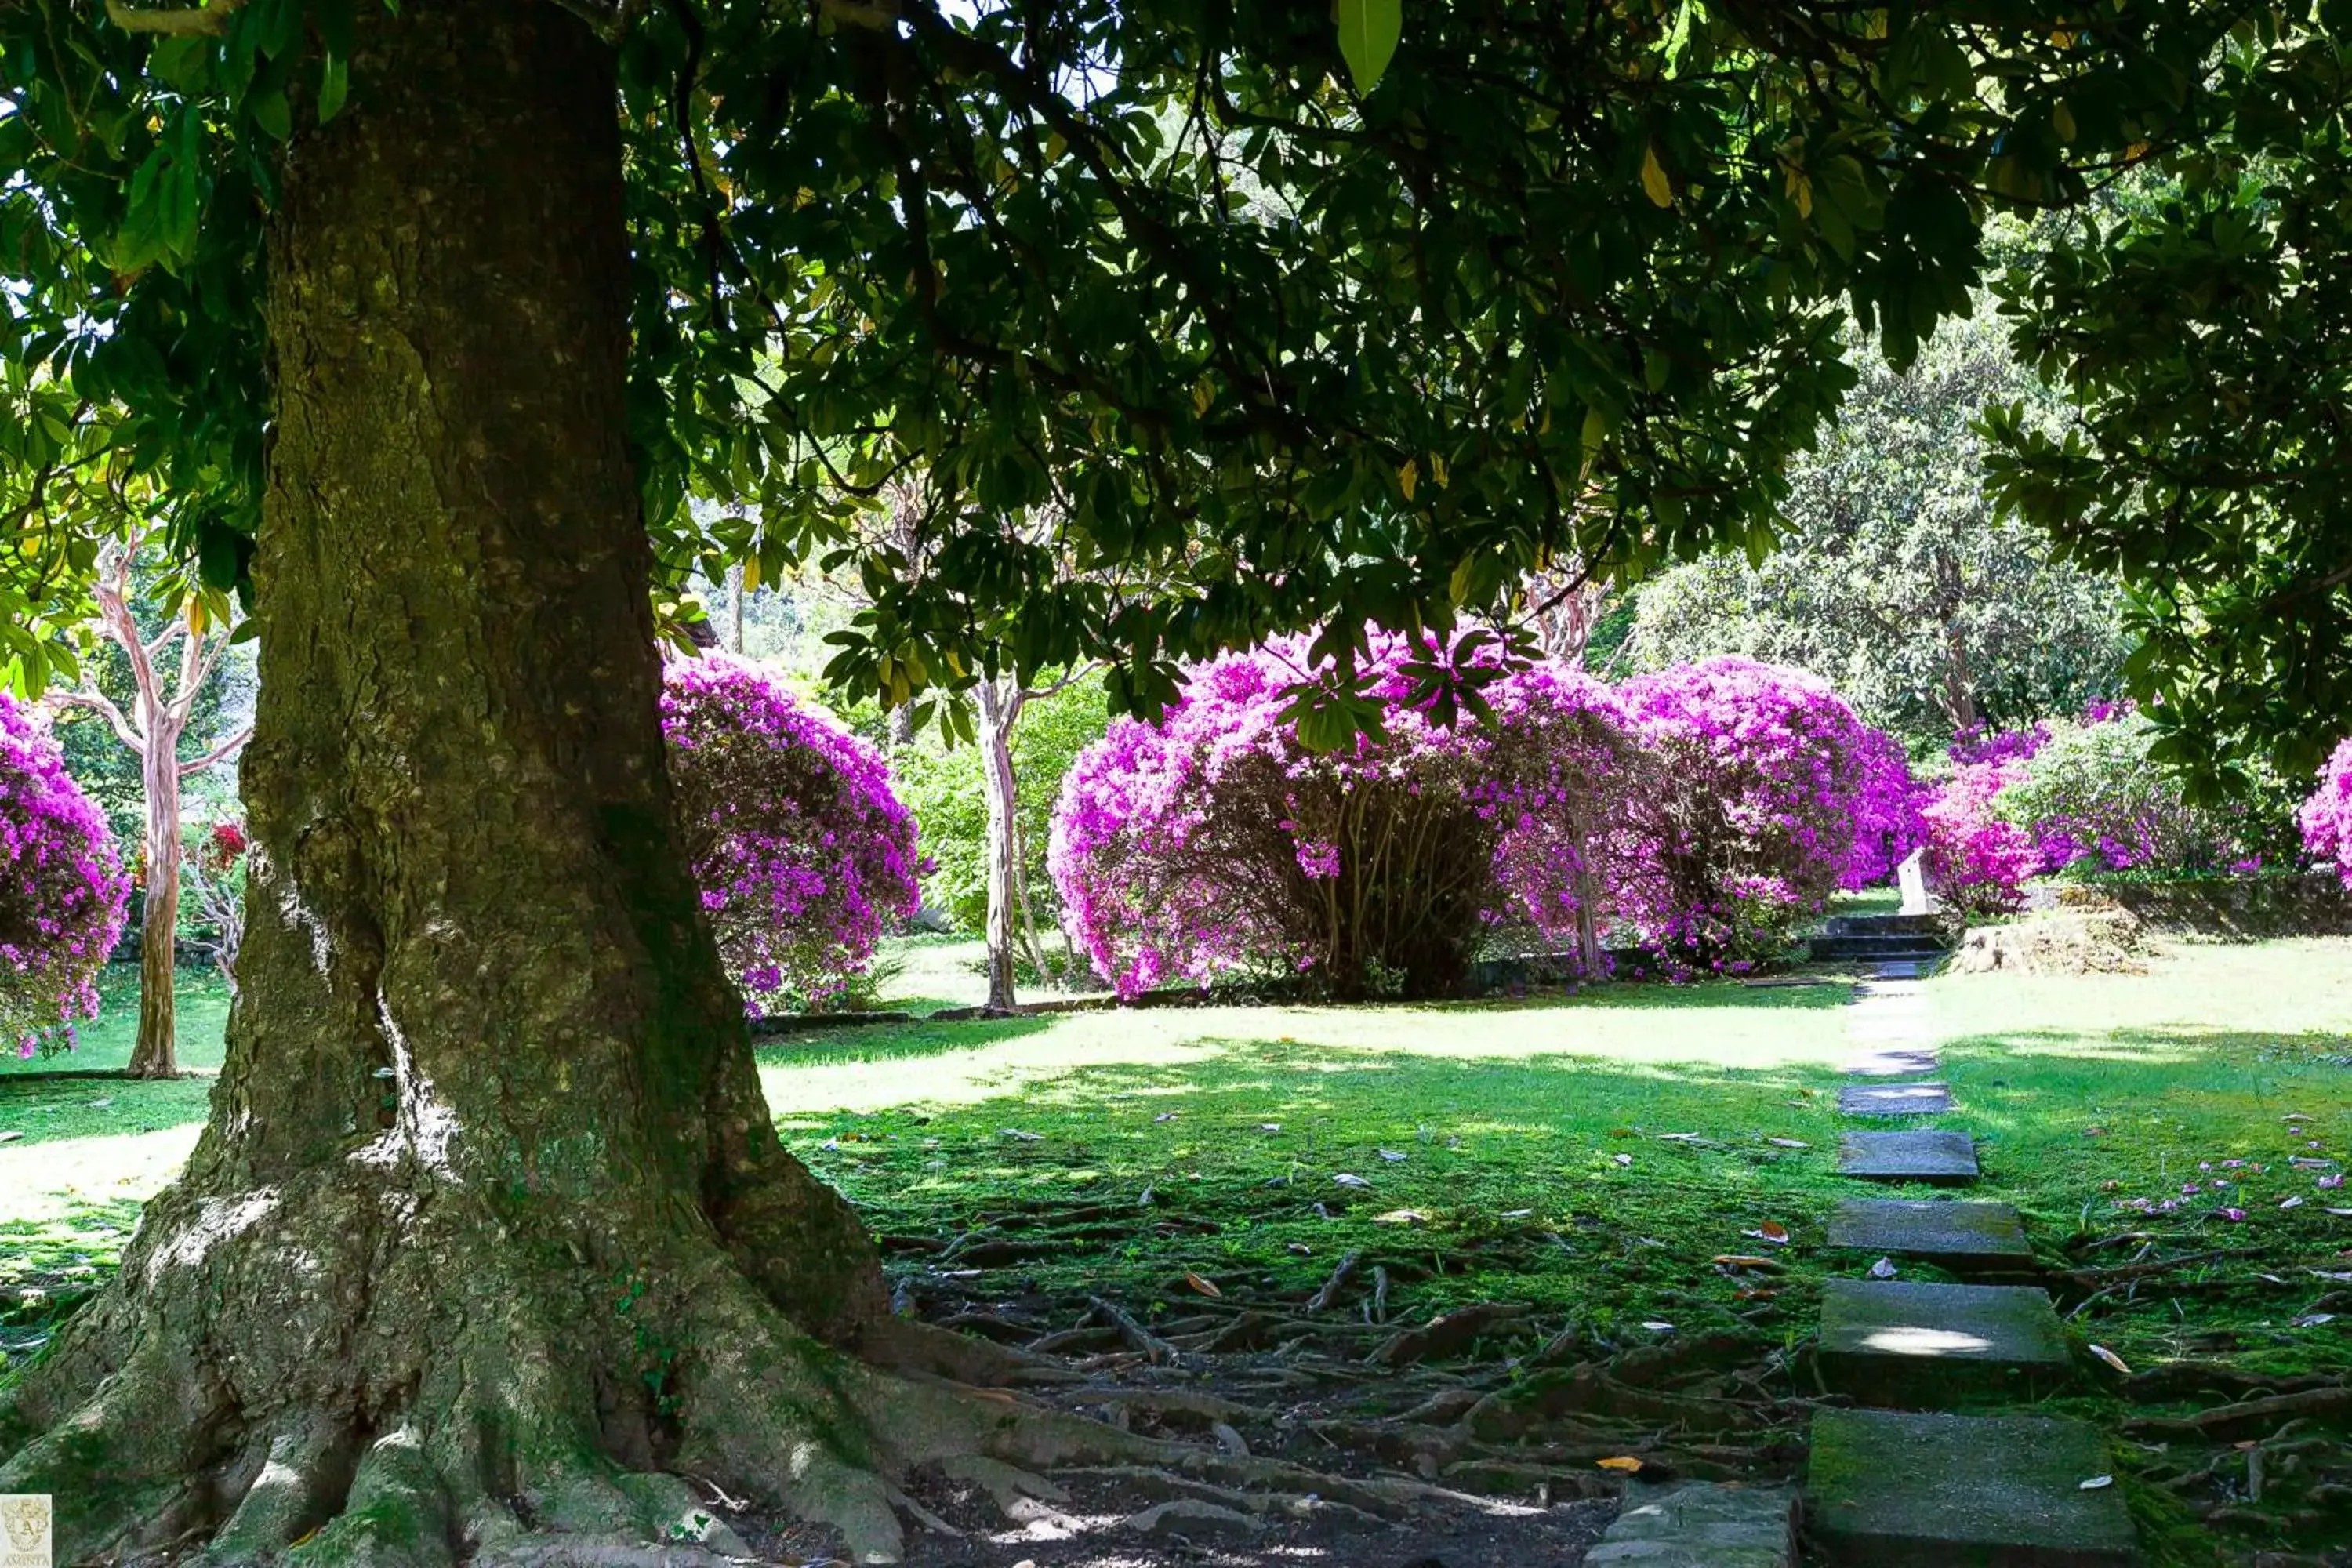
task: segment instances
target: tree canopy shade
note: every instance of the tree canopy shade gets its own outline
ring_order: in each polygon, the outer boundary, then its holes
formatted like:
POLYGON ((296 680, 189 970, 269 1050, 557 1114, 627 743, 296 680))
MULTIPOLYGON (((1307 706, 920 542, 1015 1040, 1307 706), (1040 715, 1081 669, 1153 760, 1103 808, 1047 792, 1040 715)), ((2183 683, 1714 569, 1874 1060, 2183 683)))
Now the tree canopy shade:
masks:
MULTIPOLYGON (((839 1529, 860 1562, 901 1556, 888 1474, 947 1457, 1125 1462, 1156 1451, 1127 1434, 875 1372, 873 1363, 993 1374, 983 1350, 893 1320, 871 1239, 775 1139, 736 996, 694 892, 661 739, 651 579, 742 548, 769 568, 840 542, 864 491, 919 463, 937 570, 906 581, 885 542, 861 559, 874 601, 835 670, 879 692, 1106 657, 1115 695, 1150 704, 1181 657, 1284 627, 1442 626, 1504 597, 1553 552, 1606 569, 1731 537, 1767 545, 1780 467, 1843 389, 1833 298, 1850 297, 1899 360, 1971 282, 1987 203, 2053 201, 2204 128, 2206 68, 2240 11, 2189 0, 1917 6, 1460 5, 1414 6, 1385 76, 1359 91, 1321 8, 1187 0, 1010 4, 953 17, 920 0, 672 0, 602 11, 593 0, 221 0, 195 12, 77 0, 0 0, 0 353, 168 488, 207 578, 253 593, 263 684, 240 778, 251 821, 249 917, 215 1110, 180 1184, 151 1205, 117 1279, 0 1398, 0 1491, 55 1492, 68 1558, 210 1534, 215 1559, 438 1562, 528 1557, 530 1531, 665 1538, 692 1511, 679 1471, 839 1529), (1058 579, 1004 512, 1049 506, 1104 561, 1148 568, 1058 579), (684 499, 759 502, 760 521, 698 531, 684 499), (1111 612, 1096 584, 1141 576, 1165 592, 1111 612)), ((15 509, 0 557, 14 584, 38 577, 68 522, 15 509)), ((76 433, 71 420, 5 454, 37 482, 76 433)), ((1361 710, 1342 689, 1316 724, 1338 740, 1361 710)))
POLYGON ((2347 115, 2352 89, 2340 5, 2319 8, 2330 29, 2274 43, 2267 32, 2241 27, 2217 63, 2208 89, 2216 132, 2165 163, 2166 180, 2137 184, 2116 207, 2055 230, 2052 246, 2010 270, 2000 283, 2020 346, 2075 403, 2081 424, 2062 432, 2036 428, 2010 412, 1993 421, 1995 488, 2005 504, 2053 532, 2074 560, 2120 574, 2137 591, 2132 626, 2141 643, 2126 671, 2151 720, 2168 731, 2156 754, 2214 784, 2261 755, 2305 780, 2347 729, 2352 696, 2352 332, 2343 304, 2352 285, 2352 244, 2344 219, 2352 183, 2347 115))
MULTIPOLYGON (((1380 86, 1357 93, 1321 11, 1192 0, 983 7, 975 20, 922 4, 679 4, 629 8, 617 58, 634 268, 630 432, 647 512, 673 567, 710 548, 682 505, 689 487, 760 508, 761 525, 729 533, 771 569, 847 540, 841 516, 914 456, 927 458, 940 571, 901 585, 887 551, 869 557, 877 602, 838 673, 889 697, 1007 658, 1029 669, 1110 656, 1114 695, 1146 700, 1171 691, 1170 661, 1284 628, 1431 624, 1497 603, 1532 562, 1572 549, 1597 572, 1729 538, 1764 548, 1782 458, 1805 442, 1846 384, 1824 300, 1845 292, 1900 363, 1939 315, 1962 308, 1987 201, 2055 202, 2200 128, 2203 64, 2247 7, 2136 2, 2079 26, 2064 6, 1420 5, 1380 86), (1160 605, 1121 607, 1000 527, 1006 510, 1055 505, 1093 552, 1176 577, 1160 605)), ((16 353, 132 411, 123 439, 172 469, 215 581, 242 574, 262 482, 257 264, 286 138, 345 99, 357 0, 226 0, 197 26, 66 0, 16 0, 0 17, 10 61, 0 167, 14 173, 0 242, 23 291, 9 327, 16 353)))

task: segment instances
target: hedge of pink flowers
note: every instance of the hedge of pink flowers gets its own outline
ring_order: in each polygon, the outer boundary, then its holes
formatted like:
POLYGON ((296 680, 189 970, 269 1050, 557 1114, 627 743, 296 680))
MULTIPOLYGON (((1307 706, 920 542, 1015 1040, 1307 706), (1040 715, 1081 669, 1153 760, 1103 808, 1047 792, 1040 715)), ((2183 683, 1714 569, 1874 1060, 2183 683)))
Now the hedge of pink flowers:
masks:
POLYGON ((1925 836, 1924 871, 1941 900, 1964 915, 1977 916, 2013 911, 2023 903, 2023 884, 2041 868, 2041 855, 2030 832, 2000 816, 1994 805, 2003 789, 2017 779, 2023 766, 2017 751, 1992 752, 1983 760, 1960 762, 1950 777, 1935 789, 1922 810, 1925 836))
POLYGON ((1909 770, 1897 744, 1864 723, 1824 681, 1805 672, 1740 658, 1719 658, 1634 679, 1620 689, 1624 712, 1651 766, 1651 788, 1631 799, 1613 866, 1613 909, 1673 972, 1708 968, 1738 973, 1785 950, 1797 926, 1822 910, 1836 889, 1882 877, 1916 843, 1919 827, 1909 770))
POLYGON ((675 661, 668 669, 661 705, 674 787, 693 871, 728 966, 754 1017, 783 1006, 822 1005, 865 967, 887 927, 916 910, 920 864, 914 820, 891 790, 887 767, 875 751, 815 706, 802 704, 753 665, 721 657, 675 661))
POLYGON ((1286 642, 1199 667, 1159 724, 1121 720, 1066 776, 1049 857, 1073 935, 1120 994, 1238 973, 1303 973, 1336 996, 1386 989, 1433 994, 1457 986, 1486 928, 1520 921, 1565 945, 1588 899, 1615 932, 1651 948, 1668 973, 1744 969, 1776 953, 1840 884, 1897 861, 1918 835, 1915 792, 1900 752, 1811 676, 1740 659, 1723 659, 1636 680, 1613 693, 1580 674, 1542 662, 1510 669, 1483 688, 1492 721, 1440 724, 1416 702, 1404 668, 1413 647, 1392 637, 1373 644, 1371 694, 1383 703, 1383 731, 1324 755, 1307 750, 1282 712, 1310 668, 1303 644, 1286 642))
POLYGON ((75 1020, 96 1016, 95 977, 121 934, 130 889, 102 815, 68 775, 57 747, 7 693, 0 690, 0 1037, 25 1058, 71 1048, 75 1020))
POLYGON ((1384 734, 1318 754, 1282 715, 1293 689, 1314 670, 1304 641, 1287 640, 1199 666, 1158 724, 1121 719, 1065 775, 1048 858, 1071 932, 1121 995, 1183 978, 1201 983, 1235 973, 1304 974, 1331 995, 1441 993, 1458 986, 1486 921, 1514 917, 1558 937, 1573 931, 1604 814, 1598 804, 1616 789, 1631 757, 1609 693, 1595 682, 1549 665, 1512 669, 1482 689, 1493 722, 1439 723, 1411 698, 1412 645, 1392 637, 1374 642, 1367 672, 1384 710, 1384 734))
POLYGON ((2318 786, 2300 808, 2298 818, 2305 848, 2317 860, 2333 863, 2347 889, 2352 889, 2352 738, 2338 744, 2321 772, 2318 786))

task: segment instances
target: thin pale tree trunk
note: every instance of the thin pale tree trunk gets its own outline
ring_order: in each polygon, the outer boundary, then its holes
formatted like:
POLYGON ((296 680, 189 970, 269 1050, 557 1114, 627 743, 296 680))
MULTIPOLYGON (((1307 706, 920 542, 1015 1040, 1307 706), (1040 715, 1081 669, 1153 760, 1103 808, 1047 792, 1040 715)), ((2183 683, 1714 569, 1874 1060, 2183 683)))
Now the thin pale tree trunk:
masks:
POLYGON ((988 894, 986 930, 989 1007, 1009 1009, 1015 1005, 1016 904, 1020 880, 1017 830, 1017 781, 1011 752, 1011 733, 1024 700, 1017 689, 1007 693, 993 678, 982 680, 977 689, 978 729, 987 813, 988 894))

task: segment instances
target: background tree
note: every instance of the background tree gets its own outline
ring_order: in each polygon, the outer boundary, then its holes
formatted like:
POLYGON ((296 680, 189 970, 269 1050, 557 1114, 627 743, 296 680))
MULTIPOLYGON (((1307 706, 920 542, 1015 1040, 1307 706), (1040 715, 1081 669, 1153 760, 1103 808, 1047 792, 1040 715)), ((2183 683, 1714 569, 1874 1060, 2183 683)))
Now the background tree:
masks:
POLYGON ((1871 723, 1901 734, 1916 752, 1939 749, 1958 732, 2013 727, 2052 715, 2070 715, 2118 691, 2126 648, 2121 587, 2110 576, 2052 560, 2048 541, 2022 520, 1999 516, 1985 489, 1978 422, 1990 406, 2018 404, 2047 411, 2049 397, 2011 356, 2003 329, 1988 307, 1945 322, 1912 365, 1900 373, 1866 340, 1847 344, 1861 376, 1818 448, 1790 464, 1787 537, 1760 561, 1723 553, 1672 570, 1641 587, 1628 658, 1639 668, 1655 668, 1723 653, 1810 668, 1829 679, 1871 723))
POLYGON ((133 578, 143 542, 135 532, 110 543, 97 561, 97 634, 114 645, 127 668, 134 696, 127 712, 93 680, 56 693, 55 700, 96 711, 140 766, 144 833, 140 1005, 137 1035, 127 1069, 132 1077, 168 1078, 177 1076, 174 996, 184 847, 181 799, 183 782, 221 763, 244 744, 249 731, 240 726, 191 757, 181 754, 197 708, 229 647, 234 627, 224 596, 178 584, 167 595, 163 626, 152 633, 137 613, 141 595, 133 578))
MULTIPOLYGON (((891 1319, 871 1240, 773 1138, 741 1017, 689 877, 661 742, 650 579, 694 565, 685 495, 761 504, 762 572, 845 546, 841 511, 909 463, 924 473, 942 570, 908 584, 868 556, 876 605, 835 663, 842 682, 898 700, 1012 663, 1021 678, 1101 656, 1114 701, 1156 707, 1181 658, 1320 626, 1342 665, 1372 624, 1415 634, 1503 609, 1528 569, 1572 551, 1611 572, 1768 530, 1780 470, 1843 389, 1831 298, 1850 299, 1898 357, 1967 297, 1985 201, 2054 202, 2198 123, 2205 70, 2235 6, 1978 9, 1420 7, 1386 77, 1345 61, 1321 9, 1150 0, 993 8, 522 0, 251 0, 191 11, 30 0, 0 7, 0 179, 9 354, 123 407, 128 440, 186 508, 181 537, 215 587, 257 588, 263 685, 242 774, 254 845, 242 977, 211 1121, 181 1183, 150 1207, 118 1278, 0 1400, 0 1489, 57 1493, 68 1557, 211 1531, 215 1554, 447 1557, 456 1539, 493 1559, 534 1528, 663 1535, 687 1502, 678 1469, 842 1530, 854 1558, 902 1555, 887 1473, 957 1452, 1067 1460, 1143 1451, 1122 1433, 877 1373, 831 1346, 934 1369, 982 1363, 891 1319), (1003 527, 1049 504, 1112 563, 1166 573, 1154 603, 1120 607, 1003 527), (1226 198, 1244 168, 1284 221, 1258 219, 1226 198)), ((1300 710, 1314 745, 1339 745, 1376 707, 1343 679, 1300 710)))

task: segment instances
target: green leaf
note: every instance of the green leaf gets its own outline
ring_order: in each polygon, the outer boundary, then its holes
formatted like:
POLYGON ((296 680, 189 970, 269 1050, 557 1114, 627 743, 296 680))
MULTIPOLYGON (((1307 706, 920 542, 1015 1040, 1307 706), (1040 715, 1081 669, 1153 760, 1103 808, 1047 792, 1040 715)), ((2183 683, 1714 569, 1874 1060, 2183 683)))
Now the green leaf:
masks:
POLYGON ((348 67, 344 57, 331 54, 325 58, 318 101, 318 121, 323 124, 332 120, 343 106, 348 94, 348 67))
POLYGON ((1400 41, 1402 29, 1402 0, 1336 0, 1340 48, 1359 94, 1369 94, 1377 87, 1392 58, 1400 41))

